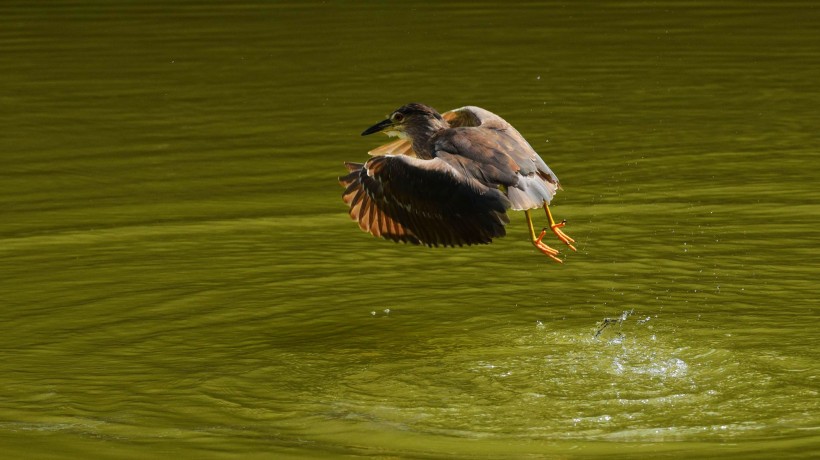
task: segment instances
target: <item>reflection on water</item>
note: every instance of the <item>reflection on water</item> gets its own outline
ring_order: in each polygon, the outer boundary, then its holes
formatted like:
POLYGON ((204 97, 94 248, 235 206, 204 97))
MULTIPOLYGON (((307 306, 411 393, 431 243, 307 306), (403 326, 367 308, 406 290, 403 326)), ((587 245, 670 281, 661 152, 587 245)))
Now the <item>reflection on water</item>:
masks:
POLYGON ((480 3, 469 7, 438 4, 344 6, 253 2, 238 4, 112 4, 89 1, 62 5, 4 4, 0 9, 0 71, 4 76, 0 170, 0 289, 2 336, 0 446, 8 457, 60 458, 409 456, 426 457, 659 456, 810 457, 818 453, 818 404, 817 256, 820 203, 811 161, 818 151, 817 31, 820 17, 800 3, 699 5, 534 5, 512 8, 480 3), (483 105, 511 121, 555 169, 566 188, 553 204, 579 246, 562 267, 544 260, 527 241, 523 215, 513 212, 507 237, 489 246, 438 250, 391 244, 365 235, 347 218, 336 179, 345 160, 363 160, 373 144, 357 133, 392 109, 414 99, 444 110, 468 104, 483 105))

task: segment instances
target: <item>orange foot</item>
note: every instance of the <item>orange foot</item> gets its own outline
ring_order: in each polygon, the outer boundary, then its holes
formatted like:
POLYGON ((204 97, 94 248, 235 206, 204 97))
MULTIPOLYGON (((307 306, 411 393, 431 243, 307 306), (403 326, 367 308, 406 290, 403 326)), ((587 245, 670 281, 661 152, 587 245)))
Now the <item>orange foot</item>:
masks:
MULTIPOLYGON (((578 250, 570 243, 575 243, 575 240, 568 236, 560 229, 566 225, 566 220, 562 220, 560 223, 556 223, 546 202, 545 202, 543 206, 549 222, 550 227, 549 228, 561 241, 568 245, 571 250, 576 251, 578 250)), ((547 227, 542 229, 541 234, 538 239, 539 241, 546 234, 547 227)))
POLYGON ((550 247, 546 244, 541 241, 547 231, 542 231, 539 237, 533 241, 533 245, 540 251, 555 261, 563 264, 563 261, 557 257, 556 257, 559 253, 559 251, 555 249, 550 247))
MULTIPOLYGON (((568 246, 572 251, 577 251, 574 245, 571 244, 575 242, 575 240, 564 233, 564 232, 560 229, 566 225, 566 220, 561 221, 563 222, 557 223, 552 222, 549 228, 557 237, 560 240, 568 246)), ((538 239, 539 242, 546 233, 548 228, 544 227, 538 239)))

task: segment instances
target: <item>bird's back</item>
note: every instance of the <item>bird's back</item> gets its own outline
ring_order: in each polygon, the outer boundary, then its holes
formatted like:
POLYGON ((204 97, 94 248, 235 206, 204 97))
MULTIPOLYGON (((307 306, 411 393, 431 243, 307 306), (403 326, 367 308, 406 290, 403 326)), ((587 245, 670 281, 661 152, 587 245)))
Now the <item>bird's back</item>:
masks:
POLYGON ((538 172, 550 177, 557 185, 558 179, 544 161, 520 133, 509 123, 501 117, 485 109, 475 106, 465 106, 446 113, 443 116, 452 127, 465 126, 472 126, 495 130, 503 132, 508 139, 506 145, 506 153, 517 163, 523 174, 532 174, 538 172))
MULTIPOLYGON (((464 157, 448 158, 457 168, 487 184, 503 185, 512 204, 512 209, 519 210, 538 208, 545 202, 549 203, 560 187, 558 178, 544 161, 520 133, 509 123, 497 114, 476 106, 465 106, 441 114, 451 128, 438 141, 448 154, 464 157), (488 157, 490 152, 500 152, 504 154, 493 158, 488 157), (482 163, 491 164, 488 169, 482 163), (507 164, 508 158, 513 164, 507 164), (514 178, 509 174, 515 174, 514 178)), ((418 156, 407 139, 400 139, 370 150, 370 155, 399 155, 418 156)), ((440 151, 436 154, 441 158, 448 156, 440 151)))
POLYGON ((484 135, 467 136, 483 144, 476 150, 503 152, 504 156, 510 158, 518 168, 517 181, 513 186, 506 186, 507 194, 512 204, 512 209, 519 210, 539 208, 545 203, 550 203, 552 198, 560 187, 558 178, 521 134, 509 123, 501 117, 485 109, 474 106, 467 106, 447 112, 443 116, 456 131, 468 132, 471 128, 484 131, 484 135))

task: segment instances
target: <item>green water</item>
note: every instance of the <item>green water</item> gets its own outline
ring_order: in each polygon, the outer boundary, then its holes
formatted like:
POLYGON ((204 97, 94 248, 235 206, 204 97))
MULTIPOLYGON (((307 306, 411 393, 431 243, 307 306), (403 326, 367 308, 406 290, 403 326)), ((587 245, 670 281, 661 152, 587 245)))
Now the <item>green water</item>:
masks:
POLYGON ((820 455, 818 280, 820 128, 820 10, 811 2, 674 3, 670 2, 506 4, 238 2, 78 2, 4 2, 0 8, 0 444, 3 458, 646 458, 810 458, 820 455), (565 184, 552 208, 580 249, 558 266, 530 246, 522 213, 513 213, 507 236, 488 246, 440 250, 393 244, 362 233, 347 216, 336 177, 344 173, 343 161, 362 161, 379 140, 358 134, 401 104, 422 101, 443 110, 470 104, 493 110, 518 127, 565 184), (625 319, 594 335, 604 317, 625 319))

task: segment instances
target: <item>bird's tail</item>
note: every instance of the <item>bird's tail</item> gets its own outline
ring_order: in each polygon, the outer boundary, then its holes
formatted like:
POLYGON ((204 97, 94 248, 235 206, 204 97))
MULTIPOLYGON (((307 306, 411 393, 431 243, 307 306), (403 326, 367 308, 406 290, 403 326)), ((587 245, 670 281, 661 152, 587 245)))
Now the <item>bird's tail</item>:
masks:
POLYGON ((533 174, 528 176, 520 176, 517 186, 508 187, 507 191, 507 195, 511 202, 513 210, 524 210, 538 208, 542 207, 544 202, 549 204, 559 188, 558 183, 554 183, 548 182, 537 175, 533 174))

